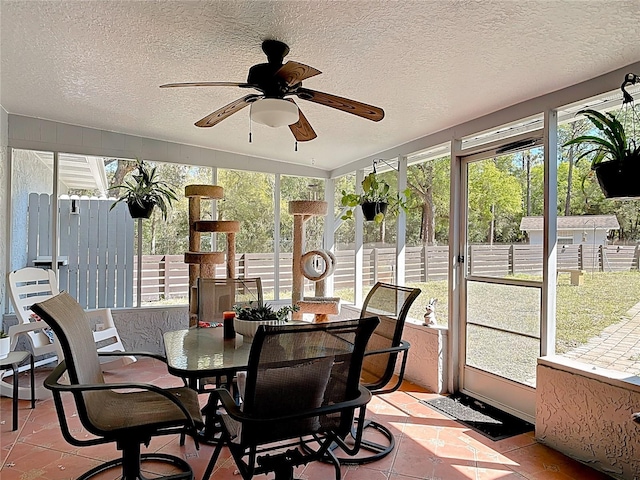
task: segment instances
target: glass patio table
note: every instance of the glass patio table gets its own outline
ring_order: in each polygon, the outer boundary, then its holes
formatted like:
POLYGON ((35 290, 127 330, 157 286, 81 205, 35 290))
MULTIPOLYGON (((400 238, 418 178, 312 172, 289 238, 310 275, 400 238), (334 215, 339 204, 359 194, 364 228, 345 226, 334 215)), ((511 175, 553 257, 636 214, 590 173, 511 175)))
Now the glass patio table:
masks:
MULTIPOLYGON (((232 339, 225 340, 223 334, 224 327, 201 328, 197 327, 186 329, 166 332, 164 335, 165 353, 169 373, 178 377, 186 379, 188 386, 201 393, 205 393, 200 389, 200 381, 205 378, 215 377, 216 387, 221 386, 221 379, 225 377, 225 386, 229 389, 236 373, 247 368, 251 343, 243 341, 243 336, 238 334, 232 339)), ((200 433, 200 441, 212 444, 218 442, 220 429, 217 424, 217 418, 216 414, 217 402, 212 402, 211 398, 202 411, 205 419, 205 427, 200 433)))
POLYGON ((198 390, 199 380, 210 377, 219 378, 225 375, 229 380, 238 372, 247 368, 251 343, 244 341, 242 335, 236 334, 234 339, 224 340, 222 327, 204 328, 195 327, 188 329, 165 332, 164 337, 165 351, 169 373, 187 380, 190 387, 198 390))

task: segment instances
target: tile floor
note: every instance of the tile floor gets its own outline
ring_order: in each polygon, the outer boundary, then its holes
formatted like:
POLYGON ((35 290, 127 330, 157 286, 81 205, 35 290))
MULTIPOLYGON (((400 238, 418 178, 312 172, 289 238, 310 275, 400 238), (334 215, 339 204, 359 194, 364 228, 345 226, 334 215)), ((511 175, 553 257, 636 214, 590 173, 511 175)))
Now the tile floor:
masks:
MULTIPOLYGON (((401 391, 374 398, 369 407, 369 416, 389 426, 395 432, 397 447, 391 455, 377 462, 357 467, 343 467, 343 480, 384 480, 437 479, 448 480, 467 479, 484 480, 495 479, 590 480, 610 478, 536 442, 531 432, 497 442, 492 441, 418 402, 430 398, 435 395, 407 383, 401 391)), ((34 410, 29 409, 29 401, 19 401, 19 430, 11 432, 11 399, 2 397, 0 401, 1 464, 0 477, 4 480, 55 480, 74 479, 98 463, 119 456, 114 446, 74 447, 66 442, 61 435, 52 399, 39 400, 34 410)), ((184 447, 180 447, 177 436, 155 437, 147 450, 176 454, 182 456, 192 465, 196 479, 201 479, 213 448, 203 444, 198 452, 189 438, 184 447)), ((143 359, 114 373, 106 373, 107 382, 130 378, 163 386, 179 385, 180 381, 168 374, 163 364, 149 359, 143 359)), ((296 469, 296 478, 307 480, 333 479, 333 466, 318 463, 296 469)), ((214 480, 239 480, 233 461, 224 450, 212 476, 214 480)), ((89 437, 75 417, 71 421, 75 435, 89 437)), ((118 472, 111 471, 99 478, 118 479, 118 472)), ((28 376, 22 373, 20 385, 28 384, 28 376)), ((151 478, 155 472, 151 471, 146 473, 151 478)), ((274 478, 270 475, 255 478, 274 478)), ((47 372, 39 372, 39 379, 47 372)))

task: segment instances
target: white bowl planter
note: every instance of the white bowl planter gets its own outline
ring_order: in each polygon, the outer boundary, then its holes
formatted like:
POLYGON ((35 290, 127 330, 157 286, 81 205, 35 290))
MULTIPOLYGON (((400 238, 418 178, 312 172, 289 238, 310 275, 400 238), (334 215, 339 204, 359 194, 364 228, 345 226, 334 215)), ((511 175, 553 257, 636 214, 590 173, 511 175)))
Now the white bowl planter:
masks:
POLYGON ((266 320, 262 321, 242 320, 234 317, 234 326, 236 333, 240 334, 249 341, 251 341, 255 335, 259 326, 262 325, 279 325, 285 322, 278 320, 266 320))

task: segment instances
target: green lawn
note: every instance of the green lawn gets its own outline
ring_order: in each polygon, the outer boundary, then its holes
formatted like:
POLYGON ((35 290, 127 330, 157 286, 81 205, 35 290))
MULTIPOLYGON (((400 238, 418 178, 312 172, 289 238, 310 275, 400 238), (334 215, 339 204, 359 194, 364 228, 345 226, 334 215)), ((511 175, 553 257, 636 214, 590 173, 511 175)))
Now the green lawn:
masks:
MULTIPOLYGON (((640 271, 631 272, 603 272, 585 273, 583 286, 571 286, 568 275, 561 275, 558 280, 557 295, 557 352, 562 353, 584 343, 604 330, 607 326, 619 322, 629 309, 640 301, 640 271)), ((524 329, 529 331, 532 326, 522 327, 524 314, 515 319, 513 313, 523 306, 523 296, 513 295, 506 290, 514 287, 497 287, 489 285, 480 293, 473 296, 481 295, 487 312, 492 315, 491 323, 503 323, 510 320, 512 329, 524 329)), ((422 318, 426 304, 431 297, 438 298, 437 311, 437 320, 439 325, 446 325, 448 320, 447 295, 447 281, 414 284, 423 290, 411 309, 410 316, 418 319, 422 318)))
MULTIPOLYGON (((603 272, 585 273, 583 286, 571 286, 569 275, 559 275, 557 291, 557 353, 563 353, 585 343, 591 338, 601 333, 607 326, 619 322, 629 309, 640 301, 640 271, 631 272, 603 272)), ((520 287, 500 286, 475 282, 470 290, 473 294, 469 301, 469 315, 483 323, 513 330, 536 334, 539 330, 539 290, 520 287)), ((422 320, 426 305, 430 298, 437 298, 436 315, 438 325, 446 325, 448 321, 448 287, 447 280, 432 282, 411 284, 423 290, 411 308, 409 317, 422 320)), ((335 295, 345 301, 353 301, 353 290, 336 290, 335 295)), ((184 299, 161 302, 166 304, 185 303, 184 299)))

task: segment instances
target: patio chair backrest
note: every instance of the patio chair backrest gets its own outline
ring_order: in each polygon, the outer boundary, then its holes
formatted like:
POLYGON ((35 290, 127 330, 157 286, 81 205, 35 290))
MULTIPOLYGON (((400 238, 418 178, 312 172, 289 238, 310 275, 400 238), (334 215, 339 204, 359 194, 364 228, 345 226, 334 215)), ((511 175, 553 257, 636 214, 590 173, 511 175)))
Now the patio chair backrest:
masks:
MULTIPOLYGON (((359 396, 359 380, 366 343, 379 321, 375 318, 368 318, 318 324, 261 326, 254 338, 248 364, 246 388, 243 399, 243 412, 254 418, 271 418, 298 414, 319 408, 326 405, 334 405, 359 396)), ((249 442, 261 443, 307 435, 322 431, 340 431, 345 436, 350 430, 353 418, 353 410, 284 422, 264 423, 256 427, 243 429, 241 436, 249 442)))
POLYGON ((371 354, 369 352, 386 350, 400 346, 404 325, 410 307, 420 293, 420 289, 377 282, 366 297, 361 312, 361 318, 375 316, 380 319, 380 323, 374 332, 367 346, 367 353, 364 358, 362 376, 362 383, 372 391, 380 389, 389 383, 394 373, 398 352, 371 354))
POLYGON ((54 331, 64 355, 64 361, 54 369, 44 381, 45 387, 52 391, 56 411, 63 438, 73 446, 94 446, 115 442, 115 448, 122 451, 121 457, 101 464, 91 469, 79 478, 104 477, 106 471, 116 476, 118 468, 122 468, 119 478, 130 479, 142 479, 140 462, 144 459, 170 464, 181 469, 181 473, 162 477, 166 479, 193 478, 193 472, 190 466, 180 457, 163 453, 141 454, 141 444, 148 446, 152 437, 160 435, 174 435, 187 433, 195 438, 197 431, 203 424, 196 392, 187 387, 163 388, 140 381, 122 381, 105 383, 88 316, 82 307, 66 291, 32 306, 33 311, 42 317, 54 331), (76 415, 73 408, 65 399, 72 394, 76 415), (76 419, 69 421, 77 415, 82 429, 76 419), (61 380, 66 375, 69 380, 61 380))
MULTIPOLYGON (((34 312, 42 316, 53 330, 63 352, 71 384, 85 385, 90 384, 104 384, 104 379, 88 318, 80 305, 65 291, 56 296, 32 306, 34 312)), ((87 420, 90 425, 99 417, 104 406, 105 391, 86 391, 80 394, 81 398, 76 397, 76 405, 79 415, 87 420)))
POLYGON ((246 305, 250 302, 260 305, 263 305, 263 292, 260 278, 239 278, 235 279, 209 278, 198 278, 197 288, 198 296, 198 320, 206 322, 221 321, 223 312, 233 310, 233 306, 237 304, 246 305))
MULTIPOLYGON (((38 320, 32 316, 31 306, 35 303, 45 300, 59 294, 57 279, 53 270, 31 267, 28 267, 13 271, 8 274, 8 285, 9 295, 20 323, 27 324, 38 320)), ((27 332, 35 349, 34 354, 39 355, 55 351, 48 336, 41 330, 27 332), (44 347, 45 351, 39 351, 44 347)), ((48 327, 44 323, 43 328, 48 327)))
MULTIPOLYGON (((19 329, 15 326, 9 329, 9 333, 13 337, 26 332, 31 340, 34 355, 38 356, 53 353, 59 356, 62 354, 45 321, 39 321, 39 318, 31 308, 35 303, 47 300, 59 294, 56 276, 54 270, 28 267, 8 273, 8 284, 10 297, 20 323, 27 326, 19 329), (16 329, 18 333, 12 335, 12 329, 16 329)), ((118 351, 124 351, 125 349, 115 324, 109 308, 100 308, 85 312, 90 320, 89 326, 101 324, 101 329, 92 332, 93 339, 91 343, 101 352, 118 351)), ((137 360, 132 356, 125 357, 102 357, 101 364, 120 365, 126 365, 137 360)), ((12 348, 14 348, 18 338, 12 338, 12 348)), ((51 357, 51 361, 55 361, 57 357, 51 357)))

